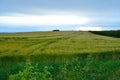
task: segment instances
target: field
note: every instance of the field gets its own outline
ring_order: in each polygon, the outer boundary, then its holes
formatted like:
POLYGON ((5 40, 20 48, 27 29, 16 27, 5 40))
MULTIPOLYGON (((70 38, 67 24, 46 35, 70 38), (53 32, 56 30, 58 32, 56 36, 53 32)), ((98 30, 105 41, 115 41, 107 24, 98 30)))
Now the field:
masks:
POLYGON ((6 33, 0 34, 0 80, 8 80, 6 79, 15 80, 65 80, 120 80, 120 38, 116 38, 109 36, 105 36, 94 34, 90 32, 83 32, 71 31, 65 32, 59 31, 61 32, 36 32, 16 33, 6 33), (15 77, 23 77, 20 79, 15 79, 15 77), (35 68, 36 63, 37 64, 37 68, 35 68), (25 75, 27 76, 22 76, 25 75))

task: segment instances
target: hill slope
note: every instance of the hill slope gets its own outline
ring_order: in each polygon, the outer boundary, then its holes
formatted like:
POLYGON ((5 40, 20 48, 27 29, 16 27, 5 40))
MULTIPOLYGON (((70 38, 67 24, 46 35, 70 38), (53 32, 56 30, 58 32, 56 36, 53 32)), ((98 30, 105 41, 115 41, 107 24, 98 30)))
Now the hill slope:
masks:
POLYGON ((28 55, 45 54, 67 54, 84 53, 92 53, 97 52, 114 51, 120 51, 120 39, 118 38, 114 38, 102 36, 93 34, 89 32, 36 32, 34 33, 24 33, 6 34, 0 34, 0 58, 1 56, 10 55, 28 55))

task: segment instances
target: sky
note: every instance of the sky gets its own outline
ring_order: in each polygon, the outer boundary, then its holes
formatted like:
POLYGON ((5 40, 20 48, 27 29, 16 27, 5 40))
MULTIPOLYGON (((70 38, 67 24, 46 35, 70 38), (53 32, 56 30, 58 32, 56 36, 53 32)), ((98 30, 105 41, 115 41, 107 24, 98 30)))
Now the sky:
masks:
POLYGON ((84 31, 93 30, 99 31, 104 30, 115 30, 120 29, 120 4, 119 6, 120 0, 0 0, 0 32, 17 32, 36 31, 50 31, 55 29, 59 29, 64 31, 67 30, 73 30, 77 31, 82 30, 84 31))

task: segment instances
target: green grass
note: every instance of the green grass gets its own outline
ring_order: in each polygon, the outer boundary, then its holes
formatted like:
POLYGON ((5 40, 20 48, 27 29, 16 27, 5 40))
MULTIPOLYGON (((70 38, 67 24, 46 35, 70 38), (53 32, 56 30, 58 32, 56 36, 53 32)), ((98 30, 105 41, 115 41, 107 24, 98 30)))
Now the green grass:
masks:
POLYGON ((94 61, 89 58, 89 60, 85 62, 86 61, 82 62, 81 62, 77 60, 75 60, 71 62, 64 62, 54 63, 56 62, 47 64, 45 63, 37 63, 37 65, 33 63, 32 64, 28 64, 28 62, 24 67, 24 69, 20 70, 18 73, 14 74, 13 74, 9 76, 10 80, 23 80, 21 79, 28 80, 119 80, 120 78, 120 70, 119 65, 120 67, 120 62, 119 60, 113 61, 94 61))
MULTIPOLYGON (((36 64, 42 64, 38 68, 44 69, 45 66, 51 67, 49 65, 63 66, 62 65, 66 62, 68 62, 69 66, 67 66, 67 71, 69 71, 68 67, 69 68, 74 69, 76 65, 80 63, 79 67, 80 66, 79 70, 83 69, 85 66, 86 65, 89 69, 88 72, 90 71, 92 76, 89 78, 86 70, 85 71, 83 70, 83 75, 88 77, 84 80, 119 80, 116 78, 117 79, 113 79, 114 77, 115 76, 120 73, 119 71, 120 69, 118 64, 120 64, 120 38, 115 38, 106 36, 98 35, 94 34, 90 32, 78 32, 70 31, 66 32, 34 32, 18 33, 0 34, 0 80, 4 80, 8 79, 9 75, 13 75, 18 73, 20 71, 18 70, 23 70, 24 73, 24 67, 26 62, 30 62, 36 64), (92 69, 91 67, 90 69, 88 64, 89 60, 89 56, 91 56, 92 62, 92 69), (112 77, 113 73, 108 71, 112 69, 114 69, 115 73, 112 79, 108 79, 110 74, 112 77), (102 74, 106 71, 104 70, 108 70, 105 75, 102 74), (100 64, 106 64, 105 66, 101 67, 102 65, 100 64), (116 67, 115 69, 112 65, 116 65, 116 67), (98 72, 95 71, 97 70, 96 68, 98 67, 98 72), (85 64, 84 65, 83 67, 81 63, 85 64), (100 72, 100 73, 98 76, 97 74, 100 72), (106 77, 106 79, 102 78, 105 77, 106 77), (77 59, 77 63, 75 63, 76 61, 77 59), (71 63, 72 61, 72 65, 70 65, 71 63), (118 69, 118 73, 117 71, 118 69)), ((75 79, 75 77, 72 78, 73 75, 81 74, 80 73, 72 71, 71 71, 70 75, 69 75, 68 79, 62 79, 65 80, 70 80, 69 77, 72 80, 81 80, 76 78, 80 78, 78 75, 75 79)), ((52 79, 62 80, 60 76, 64 76, 62 74, 58 73, 59 79, 53 76, 56 76, 51 71, 52 79)), ((57 71, 54 72, 59 72, 58 69, 57 70, 55 69, 58 68, 53 66, 54 69, 52 69, 57 71)), ((61 72, 63 68, 60 68, 60 70, 61 72)), ((65 78, 67 77, 66 75, 65 78)))

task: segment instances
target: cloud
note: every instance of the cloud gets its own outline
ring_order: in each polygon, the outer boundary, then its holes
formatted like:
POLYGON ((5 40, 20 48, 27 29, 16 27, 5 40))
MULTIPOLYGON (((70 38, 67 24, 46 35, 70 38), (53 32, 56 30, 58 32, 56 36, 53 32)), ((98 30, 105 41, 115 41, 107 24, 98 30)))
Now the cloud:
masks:
POLYGON ((78 31, 102 31, 103 29, 103 27, 96 27, 92 26, 94 27, 79 27, 74 30, 78 31))
POLYGON ((0 17, 0 24, 6 25, 21 26, 32 26, 47 25, 67 25, 82 24, 86 24, 92 21, 90 18, 81 16, 73 15, 32 15, 26 14, 28 15, 24 14, 21 14, 17 13, 13 15, 1 16, 0 17))

